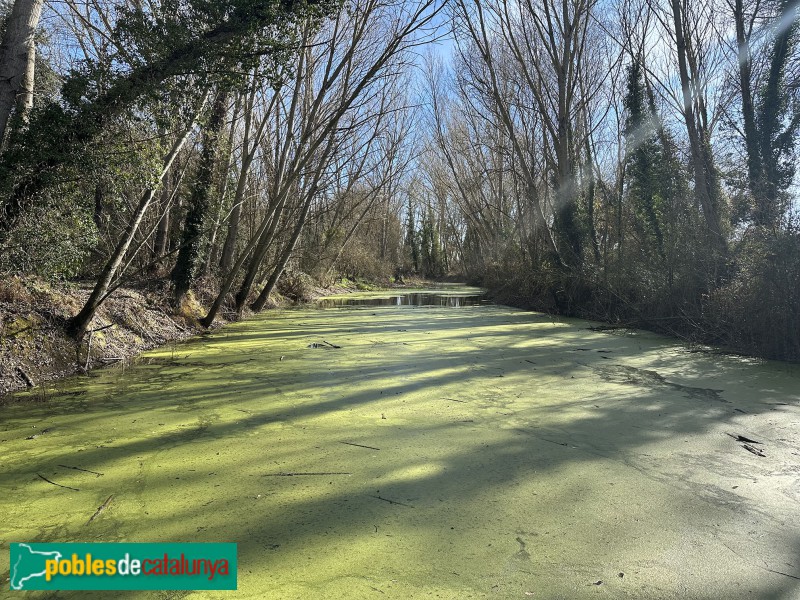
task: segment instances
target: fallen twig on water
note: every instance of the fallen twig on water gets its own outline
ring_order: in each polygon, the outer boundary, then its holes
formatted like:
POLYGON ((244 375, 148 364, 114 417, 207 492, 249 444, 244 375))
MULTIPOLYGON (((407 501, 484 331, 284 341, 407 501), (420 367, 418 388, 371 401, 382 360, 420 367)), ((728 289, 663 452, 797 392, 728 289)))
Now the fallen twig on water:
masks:
POLYGON ((354 446, 369 449, 376 450, 380 450, 380 448, 373 447, 365 445, 350 442, 342 441, 338 443, 354 446))
POLYGON ((727 435, 731 437, 737 441, 742 442, 756 444, 761 444, 761 442, 754 440, 738 434, 733 434, 726 432, 726 436, 727 435))
POLYGON ((87 525, 93 521, 93 520, 99 516, 99 514, 105 510, 113 499, 114 497, 114 493, 108 497, 104 503, 99 506, 95 512, 86 523, 87 525))
POLYGON ((60 484, 57 483, 50 480, 42 475, 38 473, 37 472, 37 476, 48 483, 49 483, 55 486, 67 489, 74 491, 81 491, 78 489, 74 488, 60 484))
POLYGON ((102 473, 78 467, 59 464, 58 466, 64 468, 76 470, 94 474, 98 476, 103 476, 104 474, 102 473))
POLYGON ((748 444, 742 444, 742 448, 743 447, 750 452, 755 455, 761 457, 766 457, 766 456, 763 451, 748 444))
POLYGON ((41 435, 48 433, 53 428, 45 428, 38 433, 30 435, 25 438, 27 440, 32 440, 37 438, 41 435))
POLYGON ((763 566, 757 562, 753 562, 726 544, 722 543, 726 548, 734 554, 751 565, 769 572, 785 576, 792 579, 799 580, 800 582, 800 576, 798 576, 772 569, 767 566, 763 566))
POLYGON ((382 496, 373 495, 372 497, 386 502, 391 504, 404 506, 406 507, 415 508, 414 506, 402 502, 396 501, 382 497, 382 496))
POLYGON ((317 476, 340 475, 353 475, 349 472, 280 472, 278 473, 266 474, 263 476, 274 477, 279 477, 302 476, 317 476))

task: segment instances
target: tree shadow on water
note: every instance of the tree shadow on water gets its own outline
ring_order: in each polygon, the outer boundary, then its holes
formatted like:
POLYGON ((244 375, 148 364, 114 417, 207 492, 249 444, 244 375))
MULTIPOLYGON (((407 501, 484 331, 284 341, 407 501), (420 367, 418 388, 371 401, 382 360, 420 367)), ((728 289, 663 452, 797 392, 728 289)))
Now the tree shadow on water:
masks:
MULTIPOLYGON (((456 311, 388 310, 364 323, 351 311, 307 311, 280 318, 302 322, 304 330, 282 332, 274 322, 260 332, 258 323, 181 347, 169 359, 118 373, 104 373, 114 386, 80 382, 87 393, 48 403, 9 406, 1 423, 3 507, 9 516, 1 539, 33 541, 236 541, 240 546, 240 597, 295 597, 312 589, 326 597, 439 595, 443 597, 523 597, 527 590, 541 597, 744 598, 791 598, 800 591, 799 530, 793 516, 800 490, 791 484, 793 450, 780 416, 797 412, 797 377, 789 372, 784 382, 732 357, 690 355, 653 335, 610 336, 515 310, 479 308, 456 311), (762 433, 767 457, 756 457, 724 433, 762 433), (85 522, 101 497, 118 494, 115 506, 89 527, 85 522), (302 341, 335 335, 342 349, 308 349, 302 341), (78 482, 79 493, 48 486, 36 473, 60 482, 78 482), (77 464, 104 476, 69 473, 58 466, 77 464), (31 423, 53 431, 26 441, 31 423)), ((119 593, 119 597, 160 597, 139 593, 119 593)))

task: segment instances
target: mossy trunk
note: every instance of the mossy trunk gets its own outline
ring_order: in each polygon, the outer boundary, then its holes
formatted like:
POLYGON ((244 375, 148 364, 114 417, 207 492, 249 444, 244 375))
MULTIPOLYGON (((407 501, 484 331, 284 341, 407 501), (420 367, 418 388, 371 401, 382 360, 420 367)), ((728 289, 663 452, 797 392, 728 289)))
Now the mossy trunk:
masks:
POLYGON ((227 107, 227 91, 219 90, 216 95, 208 122, 203 134, 202 152, 196 178, 192 190, 182 236, 182 241, 175 266, 170 274, 174 287, 174 299, 176 306, 180 305, 191 287, 202 264, 201 257, 203 246, 203 236, 210 205, 210 192, 212 187, 219 145, 219 138, 224 124, 227 107))

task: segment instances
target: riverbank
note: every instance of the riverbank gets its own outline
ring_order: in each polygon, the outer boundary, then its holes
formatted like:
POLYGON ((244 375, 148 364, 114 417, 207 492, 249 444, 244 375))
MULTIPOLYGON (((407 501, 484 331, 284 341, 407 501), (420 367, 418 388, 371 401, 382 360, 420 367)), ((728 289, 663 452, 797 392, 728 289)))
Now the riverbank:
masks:
POLYGON ((91 326, 93 332, 79 344, 66 335, 64 327, 68 319, 78 312, 91 291, 88 286, 50 283, 36 278, 11 277, 0 284, 0 396, 27 388, 41 388, 40 394, 46 394, 43 384, 60 378, 129 359, 147 350, 188 338, 200 332, 196 321, 202 306, 195 299, 186 304, 181 312, 174 310, 157 287, 119 289, 101 306, 91 326))
POLYGON ((571 290, 579 299, 574 302, 558 303, 556 293, 544 286, 538 286, 528 277, 496 276, 472 282, 486 288, 488 297, 499 304, 569 318, 585 319, 599 322, 608 329, 643 330, 667 336, 688 347, 749 357, 787 362, 796 364, 800 363, 800 323, 797 312, 789 301, 785 310, 777 313, 767 304, 756 298, 750 298, 748 307, 738 304, 736 297, 719 292, 706 295, 696 303, 675 310, 641 305, 623 300, 621 296, 607 289, 573 281, 581 291, 571 290))
MULTIPOLYGON (((198 323, 213 298, 214 285, 210 282, 196 294, 189 294, 189 300, 179 310, 173 307, 165 283, 156 280, 136 287, 120 288, 101 305, 91 327, 94 332, 78 344, 63 332, 67 320, 79 311, 91 291, 90 286, 73 283, 53 283, 34 277, 9 277, 0 283, 0 399, 11 393, 32 388, 41 388, 38 392, 43 398, 49 393, 42 384, 101 367, 129 360, 148 350, 187 339, 208 332, 198 323)), ((280 293, 274 293, 269 308, 289 306, 309 302, 328 295, 393 288, 400 289, 425 284, 420 280, 411 280, 402 285, 342 280, 326 288, 304 275, 288 277, 281 282, 280 293)), ((215 320, 214 329, 227 324, 234 315, 224 312, 215 320)))

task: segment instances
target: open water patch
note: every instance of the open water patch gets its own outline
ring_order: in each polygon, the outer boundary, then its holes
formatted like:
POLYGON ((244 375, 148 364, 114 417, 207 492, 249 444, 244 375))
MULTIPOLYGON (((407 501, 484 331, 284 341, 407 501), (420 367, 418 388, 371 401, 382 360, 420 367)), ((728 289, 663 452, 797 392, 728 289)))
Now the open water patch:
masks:
POLYGON ((472 294, 468 295, 460 294, 436 293, 425 292, 421 293, 415 292, 411 292, 377 297, 339 297, 323 298, 318 301, 318 307, 323 308, 356 307, 438 307, 457 308, 477 306, 486 306, 494 304, 483 294, 472 294))

